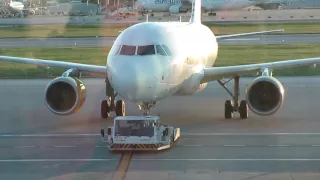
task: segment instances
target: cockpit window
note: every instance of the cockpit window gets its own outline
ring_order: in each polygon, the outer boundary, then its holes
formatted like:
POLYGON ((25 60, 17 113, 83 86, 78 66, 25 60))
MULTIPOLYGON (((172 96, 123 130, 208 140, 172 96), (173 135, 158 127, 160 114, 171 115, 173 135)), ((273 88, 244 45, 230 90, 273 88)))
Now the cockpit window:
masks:
POLYGON ((133 46, 123 45, 120 51, 120 55, 135 55, 136 47, 137 46, 133 46))
POLYGON ((160 45, 156 45, 156 48, 157 54, 164 56, 166 56, 166 54, 162 47, 160 45))
POLYGON ((154 45, 148 45, 146 46, 138 46, 137 56, 138 55, 154 55, 155 53, 154 45))
POLYGON ((118 45, 113 48, 115 49, 113 49, 111 54, 114 55, 118 55, 121 47, 122 46, 118 45))
POLYGON ((166 45, 162 45, 163 49, 166 51, 167 55, 171 56, 172 54, 168 47, 166 45))

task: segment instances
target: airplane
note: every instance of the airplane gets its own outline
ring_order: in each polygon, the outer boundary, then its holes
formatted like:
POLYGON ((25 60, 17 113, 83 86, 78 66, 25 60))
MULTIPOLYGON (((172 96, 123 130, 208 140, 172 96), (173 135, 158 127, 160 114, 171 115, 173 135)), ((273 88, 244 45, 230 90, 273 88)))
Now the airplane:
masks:
POLYGON ((24 4, 20 2, 16 1, 9 0, 9 3, 8 3, 10 11, 17 13, 20 13, 24 8, 24 4))
POLYGON ((265 3, 257 4, 256 6, 261 8, 265 10, 270 9, 279 9, 281 6, 290 4, 294 2, 301 2, 310 1, 308 0, 266 0, 266 2, 265 3))
POLYGON ((22 17, 23 15, 23 11, 25 8, 23 7, 25 7, 23 3, 22 2, 9 0, 9 2, 7 4, 8 9, 10 13, 16 16, 18 16, 22 17))
POLYGON ((224 103, 224 117, 228 119, 233 118, 236 113, 240 113, 240 119, 248 119, 248 109, 259 116, 269 116, 277 112, 284 102, 285 94, 284 88, 280 81, 272 75, 273 70, 280 69, 314 65, 320 63, 320 57, 314 58, 299 59, 265 63, 216 67, 214 66, 218 53, 218 41, 222 39, 284 31, 283 29, 215 36, 213 32, 201 22, 201 0, 195 0, 192 5, 193 6, 189 22, 142 22, 129 27, 119 34, 106 58, 107 62, 104 66, 41 59, 5 56, 0 56, 0 61, 12 62, 64 68, 68 69, 60 76, 49 82, 45 89, 45 104, 52 113, 59 115, 70 115, 80 110, 86 99, 86 86, 81 80, 81 74, 85 72, 97 77, 105 76, 106 94, 107 98, 101 101, 101 118, 108 118, 111 112, 118 116, 126 116, 125 100, 138 104, 143 116, 149 116, 156 105, 161 100, 175 96, 189 96, 200 92, 206 87, 208 83, 217 81, 232 97, 224 103), (247 74, 258 74, 247 87, 244 100, 239 100, 239 86, 240 76, 247 74), (234 81, 233 92, 226 87, 227 78, 234 81))
MULTIPOLYGON (((209 12, 209 16, 214 16, 217 14, 213 11, 230 10, 242 9, 244 8, 253 6, 257 6, 263 9, 269 9, 275 7, 273 6, 279 7, 283 4, 291 2, 303 1, 305 0, 202 0, 202 7, 205 12, 209 12)), ((171 14, 186 13, 191 9, 190 2, 189 0, 137 0, 137 10, 141 12, 149 11, 154 12, 167 12, 171 14)))

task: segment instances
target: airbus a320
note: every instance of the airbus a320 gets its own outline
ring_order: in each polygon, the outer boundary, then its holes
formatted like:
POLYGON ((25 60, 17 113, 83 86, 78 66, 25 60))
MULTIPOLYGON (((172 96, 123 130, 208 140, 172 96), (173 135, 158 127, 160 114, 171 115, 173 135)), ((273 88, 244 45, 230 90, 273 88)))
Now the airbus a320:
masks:
POLYGON ((201 23, 201 0, 196 0, 192 4, 191 18, 189 22, 143 22, 132 26, 124 30, 116 39, 107 57, 106 66, 91 65, 50 60, 4 56, 0 56, 0 61, 5 61, 65 68, 68 69, 61 77, 57 77, 48 84, 45 90, 45 102, 50 111, 59 115, 69 115, 78 111, 83 105, 86 99, 86 88, 80 79, 80 73, 87 72, 105 77, 107 98, 101 102, 101 116, 107 119, 112 111, 118 116, 126 116, 124 100, 131 101, 137 104, 143 112, 143 115, 151 115, 151 110, 159 101, 172 96, 188 96, 202 91, 210 81, 218 81, 230 94, 232 98, 225 101, 224 115, 226 119, 232 118, 235 113, 239 113, 242 119, 248 118, 248 108, 255 114, 266 116, 276 113, 283 103, 285 94, 283 86, 272 74, 273 70, 277 69, 311 65, 320 63, 320 57, 266 63, 217 67, 213 67, 218 54, 218 40, 236 37, 284 31, 282 29, 276 30, 216 36, 209 28, 201 23), (239 80, 241 75, 257 73, 262 73, 253 80, 247 89, 245 99, 239 101, 239 80), (229 91, 225 86, 224 78, 234 79, 234 91, 229 91), (116 100, 120 95, 123 100, 116 100))

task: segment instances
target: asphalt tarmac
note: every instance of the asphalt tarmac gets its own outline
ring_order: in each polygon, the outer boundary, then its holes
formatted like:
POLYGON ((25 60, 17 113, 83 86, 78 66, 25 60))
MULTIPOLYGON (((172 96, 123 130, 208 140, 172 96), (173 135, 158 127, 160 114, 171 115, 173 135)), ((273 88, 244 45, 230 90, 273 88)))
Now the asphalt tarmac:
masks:
MULTIPOLYGON (((157 104, 155 114, 161 116, 162 123, 181 128, 182 136, 172 148, 166 151, 155 153, 146 153, 122 154, 109 152, 105 143, 101 142, 99 133, 101 128, 105 128, 112 123, 112 117, 107 120, 100 119, 100 104, 104 96, 104 84, 102 79, 84 79, 88 91, 87 100, 82 109, 74 115, 61 117, 54 115, 44 106, 43 91, 50 79, 38 80, 0 80, 0 114, 1 118, 0 135, 0 179, 101 179, 130 179, 217 179, 221 180, 246 179, 260 180, 265 179, 319 179, 319 174, 314 174, 320 170, 320 125, 318 109, 320 77, 297 77, 287 78, 283 77, 278 79, 285 85, 286 97, 283 107, 275 115, 268 117, 260 117, 249 112, 249 118, 245 120, 236 119, 226 120, 223 117, 224 100, 231 98, 216 82, 210 83, 204 91, 196 95, 183 97, 170 97, 157 104)), ((130 102, 126 102, 128 115, 141 115, 137 107, 130 102)), ((253 78, 241 78, 241 99, 243 99, 244 88, 253 78)), ((233 87, 231 82, 228 87, 233 87)))
MULTIPOLYGON (((279 10, 254 10, 250 11, 246 10, 224 10, 218 11, 216 16, 208 16, 208 13, 204 13, 202 17, 202 22, 231 22, 229 23, 238 22, 277 22, 281 21, 300 22, 318 22, 320 18, 320 14, 318 9, 283 9, 279 10)), ((103 15, 94 15, 92 16, 53 16, 49 17, 37 16, 30 16, 27 18, 0 18, 0 26, 28 25, 34 25, 57 24, 73 24, 77 25, 92 24, 106 24, 129 23, 137 23, 145 20, 147 16, 141 17, 142 16, 130 17, 118 20, 114 17, 109 17, 107 18, 103 15)), ((178 21, 180 16, 181 16, 182 21, 189 21, 190 17, 190 11, 189 13, 173 14, 169 17, 163 17, 164 13, 155 13, 153 17, 149 16, 149 21, 178 21)))
MULTIPOLYGON (((0 39, 0 48, 10 48, 33 47, 61 47, 65 46, 82 47, 91 47, 108 46, 112 46, 116 38, 117 37, 92 37, 88 38, 4 38, 0 39)), ((314 43, 320 43, 320 34, 293 34, 291 35, 261 35, 242 37, 232 38, 224 40, 218 40, 219 44, 294 44, 303 43, 307 44, 314 43)))

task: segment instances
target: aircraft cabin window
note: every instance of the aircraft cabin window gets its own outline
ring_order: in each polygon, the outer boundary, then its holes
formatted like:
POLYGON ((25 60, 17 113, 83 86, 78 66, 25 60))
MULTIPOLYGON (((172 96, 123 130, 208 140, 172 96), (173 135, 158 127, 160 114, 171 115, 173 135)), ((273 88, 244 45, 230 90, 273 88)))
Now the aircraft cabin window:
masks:
POLYGON ((133 46, 123 45, 120 51, 120 55, 135 55, 136 47, 137 46, 133 46))
POLYGON ((148 45, 146 46, 138 46, 137 56, 138 55, 154 55, 155 53, 154 45, 148 45))
POLYGON ((166 51, 167 55, 171 56, 172 54, 168 47, 166 45, 162 45, 163 49, 166 51))
POLYGON ((164 56, 166 56, 167 55, 163 49, 160 45, 156 45, 156 48, 157 54, 164 56))

